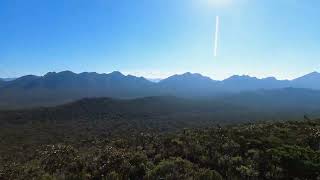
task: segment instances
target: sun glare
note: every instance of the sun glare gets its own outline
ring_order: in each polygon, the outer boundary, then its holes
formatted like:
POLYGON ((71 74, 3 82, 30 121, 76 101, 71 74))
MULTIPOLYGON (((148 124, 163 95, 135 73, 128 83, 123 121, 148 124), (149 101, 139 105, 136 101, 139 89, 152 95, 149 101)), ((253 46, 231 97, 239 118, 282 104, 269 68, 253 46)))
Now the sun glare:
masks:
POLYGON ((207 0, 209 5, 211 6, 218 7, 223 7, 227 6, 231 4, 232 0, 207 0))

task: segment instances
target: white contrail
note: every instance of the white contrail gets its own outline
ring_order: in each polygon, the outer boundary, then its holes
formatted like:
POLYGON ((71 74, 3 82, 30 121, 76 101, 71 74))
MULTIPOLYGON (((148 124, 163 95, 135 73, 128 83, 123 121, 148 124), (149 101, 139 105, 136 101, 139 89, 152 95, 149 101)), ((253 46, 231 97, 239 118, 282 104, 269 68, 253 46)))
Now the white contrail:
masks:
POLYGON ((216 27, 215 36, 214 51, 214 56, 216 57, 217 56, 218 42, 219 28, 219 16, 216 16, 216 27))

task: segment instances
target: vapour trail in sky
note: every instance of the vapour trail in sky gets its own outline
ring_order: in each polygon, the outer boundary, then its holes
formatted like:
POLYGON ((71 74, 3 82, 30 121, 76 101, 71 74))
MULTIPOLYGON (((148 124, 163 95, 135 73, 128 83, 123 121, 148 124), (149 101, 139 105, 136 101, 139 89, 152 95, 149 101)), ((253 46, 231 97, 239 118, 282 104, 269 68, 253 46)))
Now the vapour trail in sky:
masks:
POLYGON ((214 51, 214 55, 216 58, 217 54, 218 44, 219 28, 219 16, 216 16, 216 25, 215 36, 214 51))

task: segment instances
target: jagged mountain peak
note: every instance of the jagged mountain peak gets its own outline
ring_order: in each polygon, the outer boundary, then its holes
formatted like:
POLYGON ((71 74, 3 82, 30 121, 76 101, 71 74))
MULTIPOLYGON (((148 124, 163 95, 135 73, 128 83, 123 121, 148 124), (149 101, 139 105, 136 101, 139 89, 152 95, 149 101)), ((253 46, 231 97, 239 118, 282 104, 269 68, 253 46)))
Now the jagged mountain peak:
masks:
POLYGON ((258 78, 249 76, 250 75, 234 75, 224 80, 225 81, 231 81, 246 80, 258 80, 258 78))
POLYGON ((79 75, 71 71, 62 71, 60 72, 49 72, 42 77, 46 77, 44 78, 48 77, 61 76, 67 77, 65 76, 74 76, 79 75))
POLYGON ((110 73, 107 75, 113 76, 122 77, 126 76, 119 71, 114 71, 110 73))
POLYGON ((276 81, 278 80, 274 77, 265 77, 267 78, 262 78, 262 80, 275 81, 276 81))
POLYGON ((183 74, 176 74, 160 81, 161 82, 171 81, 176 80, 181 80, 185 81, 192 80, 199 80, 214 81, 211 78, 204 76, 198 73, 195 73, 187 72, 183 74))

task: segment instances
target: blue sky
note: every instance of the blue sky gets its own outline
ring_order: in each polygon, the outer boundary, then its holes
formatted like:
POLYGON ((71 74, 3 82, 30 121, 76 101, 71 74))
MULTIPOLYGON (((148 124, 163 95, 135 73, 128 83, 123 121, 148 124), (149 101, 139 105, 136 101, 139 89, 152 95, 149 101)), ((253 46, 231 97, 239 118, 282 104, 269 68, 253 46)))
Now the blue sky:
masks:
POLYGON ((260 77, 274 76, 280 79, 291 79, 313 71, 320 71, 320 1, 311 0, 163 0, 15 0, 0 0, 0 77, 15 77, 28 74, 41 75, 49 71, 71 70, 75 72, 92 71, 101 72, 110 72, 116 70, 126 73, 153 78, 167 76, 188 71, 200 73, 216 79, 223 79, 234 74, 243 74, 260 77), (218 50, 218 57, 213 56, 215 25, 215 18, 218 14, 220 18, 220 28, 218 50))

